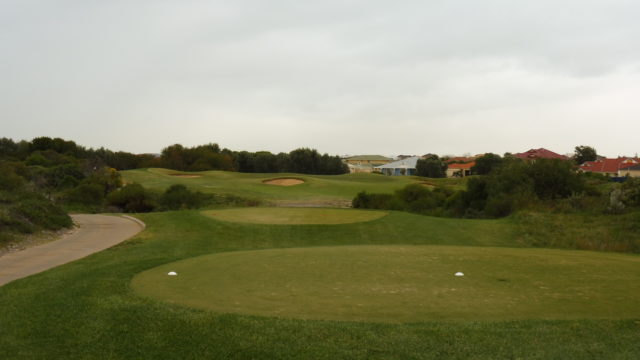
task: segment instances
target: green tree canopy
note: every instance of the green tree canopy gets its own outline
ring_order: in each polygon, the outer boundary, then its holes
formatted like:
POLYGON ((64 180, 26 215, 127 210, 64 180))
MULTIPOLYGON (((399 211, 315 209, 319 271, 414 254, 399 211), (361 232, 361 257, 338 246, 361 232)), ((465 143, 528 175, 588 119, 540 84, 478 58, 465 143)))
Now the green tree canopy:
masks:
POLYGON ((436 178, 442 178, 446 176, 447 165, 436 155, 431 155, 424 159, 418 159, 416 166, 416 175, 425 177, 436 178))
POLYGON ((593 147, 581 145, 582 146, 576 146, 575 149, 573 158, 576 164, 580 165, 588 161, 596 161, 598 156, 596 151, 593 147))
POLYGON ((475 175, 485 175, 490 173, 494 169, 501 165, 503 163, 503 159, 498 155, 492 153, 488 153, 476 159, 476 163, 471 169, 471 173, 475 175))

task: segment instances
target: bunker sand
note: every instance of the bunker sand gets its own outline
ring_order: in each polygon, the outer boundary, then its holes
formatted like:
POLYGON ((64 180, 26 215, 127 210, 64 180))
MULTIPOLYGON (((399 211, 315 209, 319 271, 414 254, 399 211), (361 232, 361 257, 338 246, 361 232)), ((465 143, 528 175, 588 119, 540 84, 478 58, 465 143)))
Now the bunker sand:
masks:
POLYGON ((181 178, 200 178, 203 176, 201 175, 197 175, 179 174, 168 174, 171 176, 181 178))

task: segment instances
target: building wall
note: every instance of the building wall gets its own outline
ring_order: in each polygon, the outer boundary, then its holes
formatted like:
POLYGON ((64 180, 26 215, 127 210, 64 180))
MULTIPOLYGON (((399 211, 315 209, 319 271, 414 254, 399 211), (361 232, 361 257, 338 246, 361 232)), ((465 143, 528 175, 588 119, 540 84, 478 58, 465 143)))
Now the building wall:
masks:
POLYGON ((450 178, 455 176, 453 174, 460 173, 462 177, 465 177, 470 175, 470 169, 462 169, 448 168, 446 171, 446 176, 450 178))
POLYGON ((640 170, 636 170, 622 169, 624 170, 619 170, 618 175, 618 176, 623 177, 629 175, 627 176, 633 177, 635 178, 640 177, 640 170))
POLYGON ((348 166, 351 174, 352 173, 372 173, 374 170, 372 164, 371 166, 361 165, 355 166, 351 164, 348 164, 348 166))
POLYGON ((367 165, 378 166, 386 164, 390 162, 391 162, 391 160, 387 161, 381 160, 348 160, 348 159, 344 161, 348 164, 361 165, 367 165))

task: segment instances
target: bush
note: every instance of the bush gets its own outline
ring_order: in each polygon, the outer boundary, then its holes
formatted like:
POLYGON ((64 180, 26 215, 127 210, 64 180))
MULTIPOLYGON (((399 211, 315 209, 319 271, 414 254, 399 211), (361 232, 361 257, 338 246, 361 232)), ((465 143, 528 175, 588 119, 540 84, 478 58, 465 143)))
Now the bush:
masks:
POLYGON ((622 201, 626 206, 631 207, 635 207, 640 206, 640 179, 634 178, 628 178, 625 182, 620 185, 621 193, 622 191, 622 201))
POLYGON ((397 209, 398 205, 394 200, 394 196, 391 194, 370 194, 363 191, 363 192, 358 193, 351 203, 354 208, 373 209, 386 209, 390 210, 397 209))
POLYGON ((514 198, 509 196, 505 194, 500 194, 500 195, 490 198, 487 202, 484 209, 484 214, 488 217, 497 218, 506 216, 512 213, 515 209, 514 198))
POLYGON ((125 186, 111 193, 107 197, 107 204, 113 206, 117 207, 123 211, 128 213, 135 212, 151 212, 155 207, 150 195, 146 191, 140 184, 134 183, 125 186))
POLYGON ((4 232, 8 232, 31 233, 41 229, 50 230, 58 230, 62 228, 69 227, 73 224, 71 218, 59 207, 54 204, 48 199, 41 195, 33 192, 23 191, 9 193, 5 192, 0 192, 0 229, 4 232))
POLYGON ((0 163, 0 189, 11 191, 15 190, 19 188, 24 185, 25 179, 20 176, 15 172, 14 168, 8 165, 9 164, 0 163))
POLYGON ((189 190, 186 186, 179 184, 173 184, 161 195, 159 202, 162 209, 170 210, 189 209, 203 207, 212 197, 199 192, 194 192, 189 190))
POLYGON ((570 162, 554 159, 549 160, 545 159, 540 159, 529 166, 527 173, 533 182, 533 190, 540 199, 551 199, 566 198, 575 193, 581 193, 585 191, 585 182, 581 174, 577 173, 570 162))
POLYGON ((446 200, 446 195, 441 191, 433 191, 420 184, 411 184, 396 192, 396 196, 404 205, 404 206, 408 211, 418 213, 425 213, 442 206, 446 200))
POLYGON ((87 206, 101 206, 103 203, 105 198, 104 194, 104 190, 102 186, 98 184, 92 183, 83 183, 67 192, 64 198, 67 203, 84 205, 87 206))

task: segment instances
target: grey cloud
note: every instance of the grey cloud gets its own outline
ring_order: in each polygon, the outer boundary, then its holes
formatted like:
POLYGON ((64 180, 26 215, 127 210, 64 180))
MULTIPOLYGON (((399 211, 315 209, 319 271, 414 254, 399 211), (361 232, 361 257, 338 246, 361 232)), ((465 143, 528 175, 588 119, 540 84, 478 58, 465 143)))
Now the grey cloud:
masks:
MULTIPOLYGON (((540 142, 549 138, 568 149, 569 126, 561 127, 557 137, 536 132, 534 123, 551 127, 559 116, 573 126, 573 117, 590 117, 579 109, 588 108, 595 97, 602 100, 596 113, 622 127, 640 111, 626 100, 629 94, 637 91, 640 48, 634 45, 640 34, 636 18, 640 5, 632 1, 435 1, 326 1, 320 2, 247 0, 243 1, 6 1, 0 7, 2 62, 0 92, 0 106, 3 118, 3 135, 31 137, 49 132, 73 134, 96 145, 113 145, 133 151, 153 151, 172 142, 220 142, 223 146, 270 149, 264 134, 272 132, 273 142, 287 148, 306 144, 335 152, 409 151, 430 146, 432 151, 457 152, 449 139, 426 143, 419 134, 439 129, 442 139, 457 137, 466 130, 492 129, 488 140, 464 135, 465 152, 485 146, 485 140, 504 151, 513 146, 523 131, 537 135, 540 142), (140 132, 153 127, 156 137, 137 144, 133 135, 122 135, 125 128, 140 132), (249 126, 257 135, 238 138, 237 132, 249 126), (367 132, 356 142, 348 133, 367 132), (78 126, 94 129, 89 135, 74 127, 78 126), (390 141, 385 135, 392 133, 397 140, 390 141), (618 101, 605 95, 616 92, 618 101)), ((596 123, 585 125, 580 138, 602 140, 592 135, 599 132, 596 123)))

